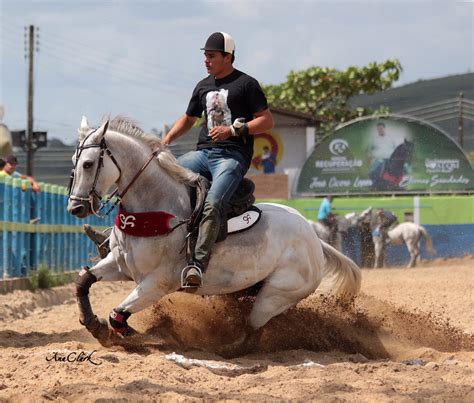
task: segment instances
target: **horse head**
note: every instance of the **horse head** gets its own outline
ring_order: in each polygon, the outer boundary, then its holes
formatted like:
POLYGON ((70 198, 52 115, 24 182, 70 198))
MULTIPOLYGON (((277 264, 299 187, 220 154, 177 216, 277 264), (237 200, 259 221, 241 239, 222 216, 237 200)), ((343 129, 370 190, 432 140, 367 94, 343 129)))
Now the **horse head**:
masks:
POLYGON ((71 175, 69 187, 69 197, 67 209, 69 213, 80 218, 84 218, 92 214, 97 214, 100 203, 103 197, 120 177, 121 172, 116 160, 107 146, 106 139, 106 135, 109 124, 107 119, 99 128, 91 129, 88 124, 87 119, 83 116, 79 130, 79 141, 72 159, 74 167, 71 175))
POLYGON ((370 222, 372 215, 373 208, 372 207, 368 207, 368 208, 364 210, 359 214, 358 219, 357 218, 358 223, 369 222, 370 222))

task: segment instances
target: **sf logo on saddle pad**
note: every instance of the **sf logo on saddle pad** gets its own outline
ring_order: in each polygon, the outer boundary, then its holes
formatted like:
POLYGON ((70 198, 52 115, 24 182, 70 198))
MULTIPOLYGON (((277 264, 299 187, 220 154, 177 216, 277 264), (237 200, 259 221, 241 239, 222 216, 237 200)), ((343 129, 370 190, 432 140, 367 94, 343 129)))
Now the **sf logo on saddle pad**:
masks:
POLYGON ((260 218, 261 214, 260 210, 254 206, 254 207, 240 215, 232 218, 227 221, 228 229, 228 234, 242 231, 250 228, 258 222, 260 218))

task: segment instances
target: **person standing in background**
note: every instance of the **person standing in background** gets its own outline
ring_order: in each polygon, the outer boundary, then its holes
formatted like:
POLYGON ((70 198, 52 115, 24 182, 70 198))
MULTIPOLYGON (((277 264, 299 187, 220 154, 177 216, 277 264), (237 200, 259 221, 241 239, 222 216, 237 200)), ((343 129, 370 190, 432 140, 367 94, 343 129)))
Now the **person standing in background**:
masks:
POLYGON ((318 221, 322 224, 329 230, 330 234, 330 244, 335 246, 337 238, 337 221, 335 216, 332 212, 332 202, 334 197, 331 195, 327 195, 323 200, 320 205, 318 213, 318 221))

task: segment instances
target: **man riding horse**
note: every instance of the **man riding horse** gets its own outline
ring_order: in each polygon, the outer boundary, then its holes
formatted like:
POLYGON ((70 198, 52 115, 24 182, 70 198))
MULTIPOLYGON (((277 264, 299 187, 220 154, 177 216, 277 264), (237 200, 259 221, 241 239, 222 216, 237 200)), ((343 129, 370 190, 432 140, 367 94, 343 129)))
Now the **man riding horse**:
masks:
POLYGON ((270 130, 273 126, 273 119, 268 107, 266 98, 257 80, 233 67, 235 48, 234 39, 225 32, 215 32, 208 38, 204 48, 204 62, 209 75, 196 85, 186 111, 175 123, 163 140, 163 144, 168 145, 191 129, 203 113, 206 124, 202 125, 196 150, 183 155, 179 160, 181 165, 201 175, 212 182, 205 200, 194 252, 183 273, 186 287, 200 287, 202 283, 202 274, 206 271, 211 255, 211 250, 218 237, 221 224, 226 221, 225 214, 230 200, 249 168, 253 154, 253 135, 270 130), (222 112, 217 120, 215 115, 216 101, 219 101, 219 106, 222 112))

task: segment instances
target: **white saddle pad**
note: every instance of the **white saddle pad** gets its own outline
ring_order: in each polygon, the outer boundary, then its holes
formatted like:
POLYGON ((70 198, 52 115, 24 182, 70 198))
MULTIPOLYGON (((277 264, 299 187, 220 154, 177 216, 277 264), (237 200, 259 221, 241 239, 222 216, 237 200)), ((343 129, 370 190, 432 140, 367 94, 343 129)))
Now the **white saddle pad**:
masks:
POLYGON ((254 225, 259 221, 261 215, 261 211, 258 211, 251 209, 240 215, 229 219, 227 223, 228 227, 228 234, 239 232, 250 228, 254 225))

